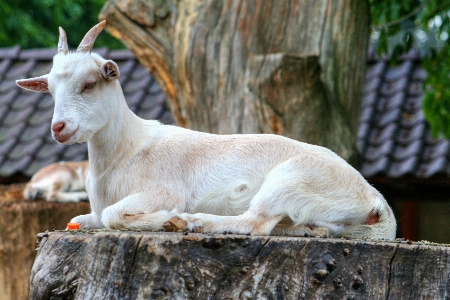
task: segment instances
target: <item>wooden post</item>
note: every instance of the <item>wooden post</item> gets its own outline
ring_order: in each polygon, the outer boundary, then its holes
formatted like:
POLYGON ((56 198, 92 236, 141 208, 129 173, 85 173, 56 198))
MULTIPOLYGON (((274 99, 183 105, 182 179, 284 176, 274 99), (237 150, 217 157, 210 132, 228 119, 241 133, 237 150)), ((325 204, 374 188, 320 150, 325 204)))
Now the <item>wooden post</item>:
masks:
POLYGON ((450 248, 440 245, 408 244, 404 242, 392 242, 313 238, 301 238, 270 236, 220 235, 198 234, 103 231, 87 232, 53 232, 46 235, 41 234, 39 251, 31 275, 31 299, 250 299, 404 299, 412 297, 416 299, 446 299, 450 292, 450 248))
POLYGON ((29 299, 29 281, 31 270, 36 254, 36 237, 37 233, 54 229, 64 229, 68 221, 75 216, 81 214, 89 213, 90 209, 89 203, 66 204, 58 203, 50 203, 42 200, 31 202, 24 201, 22 194, 24 184, 0 186, 0 300, 22 300, 29 299))
POLYGON ((413 241, 418 241, 418 220, 419 216, 418 209, 418 200, 402 200, 401 203, 401 215, 400 232, 400 236, 406 239, 409 239, 413 241))

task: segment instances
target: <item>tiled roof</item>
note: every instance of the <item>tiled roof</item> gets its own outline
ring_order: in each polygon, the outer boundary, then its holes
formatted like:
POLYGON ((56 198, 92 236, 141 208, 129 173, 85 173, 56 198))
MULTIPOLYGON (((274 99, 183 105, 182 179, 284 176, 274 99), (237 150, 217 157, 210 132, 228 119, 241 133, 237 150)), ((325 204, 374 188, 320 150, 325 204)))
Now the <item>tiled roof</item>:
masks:
MULTIPOLYGON (((436 174, 450 175, 449 152, 449 142, 441 139, 435 140, 431 138, 430 131, 421 110, 422 92, 422 84, 427 74, 421 67, 421 57, 419 53, 412 52, 402 57, 398 65, 392 67, 386 58, 377 58, 372 51, 369 56, 358 136, 358 148, 362 155, 361 171, 365 177, 383 175, 393 178, 409 175, 416 177, 429 177, 436 174)), ((50 163, 61 160, 81 160, 87 157, 86 144, 62 146, 51 140, 50 125, 54 103, 49 95, 24 91, 16 86, 15 80, 42 75, 50 70, 55 49, 47 50, 23 50, 18 47, 0 49, 0 178, 20 174, 30 176, 40 168, 50 163)), ((170 125, 173 121, 162 92, 147 70, 137 61, 132 53, 126 50, 112 51, 97 48, 96 52, 106 58, 113 59, 119 66, 121 73, 120 81, 127 101, 131 109, 141 117, 147 119, 157 119, 170 125)))
POLYGON ((425 119, 421 108, 423 96, 422 88, 426 73, 421 66, 422 55, 416 51, 412 51, 402 57, 396 66, 392 66, 386 58, 378 58, 371 50, 369 55, 361 114, 358 135, 358 148, 362 156, 361 172, 366 177, 371 177, 375 175, 383 175, 393 178, 409 175, 420 178, 425 178, 439 174, 450 175, 449 152, 450 145, 448 141, 443 139, 434 140, 431 136, 429 126, 425 119))
MULTIPOLYGON (((18 174, 30 176, 43 166, 56 161, 65 160, 82 160, 87 158, 87 144, 78 144, 68 147, 57 144, 51 137, 50 126, 53 110, 53 102, 50 94, 29 92, 16 87, 15 80, 43 75, 49 72, 52 64, 52 59, 57 49, 23 50, 18 47, 0 49, 0 177, 6 177, 18 174)), ((116 61, 121 71, 120 81, 129 106, 136 114, 145 119, 157 119, 166 124, 172 124, 173 120, 165 102, 164 96, 157 84, 146 69, 137 61, 132 53, 126 50, 110 51, 102 48, 94 50, 104 57, 116 61)))

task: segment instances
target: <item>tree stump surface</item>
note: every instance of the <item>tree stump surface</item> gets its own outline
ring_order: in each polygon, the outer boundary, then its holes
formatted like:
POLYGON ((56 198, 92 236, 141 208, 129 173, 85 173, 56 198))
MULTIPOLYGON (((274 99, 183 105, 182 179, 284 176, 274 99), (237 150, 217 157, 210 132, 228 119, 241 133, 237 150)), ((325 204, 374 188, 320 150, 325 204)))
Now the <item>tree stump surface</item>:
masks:
POLYGON ((58 231, 39 235, 40 245, 32 271, 30 299, 407 299, 447 299, 450 291, 450 247, 420 243, 393 242, 269 236, 222 235, 183 233, 107 231, 58 231))
POLYGON ((64 229, 68 221, 75 216, 81 214, 89 213, 90 207, 88 202, 67 204, 63 203, 47 202, 43 200, 29 202, 24 200, 22 193, 25 184, 13 184, 9 185, 0 185, 0 300, 22 300, 29 299, 29 281, 31 270, 36 254, 36 235, 40 232, 53 229, 64 229))

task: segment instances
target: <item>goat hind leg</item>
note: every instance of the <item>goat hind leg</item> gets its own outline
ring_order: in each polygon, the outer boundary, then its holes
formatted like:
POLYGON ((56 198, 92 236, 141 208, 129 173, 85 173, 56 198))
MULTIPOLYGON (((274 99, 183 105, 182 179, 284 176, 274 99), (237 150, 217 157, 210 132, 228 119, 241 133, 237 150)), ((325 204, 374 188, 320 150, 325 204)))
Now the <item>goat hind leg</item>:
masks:
POLYGON ((282 226, 276 226, 272 231, 272 235, 295 236, 315 237, 319 236, 323 237, 324 236, 330 236, 330 233, 328 229, 329 228, 317 226, 297 225, 298 226, 293 225, 288 227, 282 226))
POLYGON ((281 215, 268 217, 258 214, 256 214, 249 210, 244 213, 244 214, 236 216, 223 216, 201 213, 191 214, 185 213, 177 214, 162 225, 166 231, 175 231, 180 230, 185 231, 202 232, 215 233, 230 232, 238 234, 244 234, 251 233, 255 235, 269 235, 278 222, 284 218, 281 215))

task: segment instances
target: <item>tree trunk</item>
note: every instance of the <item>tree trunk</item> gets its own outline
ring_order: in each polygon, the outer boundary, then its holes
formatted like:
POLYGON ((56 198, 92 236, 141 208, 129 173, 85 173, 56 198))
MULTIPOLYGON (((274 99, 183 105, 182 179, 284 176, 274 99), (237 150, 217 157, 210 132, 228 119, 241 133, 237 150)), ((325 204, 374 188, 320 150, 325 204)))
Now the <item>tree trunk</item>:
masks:
POLYGON ((89 213, 90 209, 89 203, 65 204, 40 201, 28 202, 24 201, 22 194, 24 184, 0 186, 0 300, 22 300, 29 299, 29 281, 31 270, 36 254, 36 234, 53 228, 60 229, 64 229, 68 221, 75 216, 81 214, 89 213))
POLYGON ((339 0, 309 0, 273 1, 251 0, 204 1, 182 0, 173 2, 161 0, 109 0, 104 7, 99 18, 108 20, 107 30, 114 36, 122 40, 136 55, 143 65, 149 68, 165 93, 175 119, 178 125, 196 130, 222 134, 235 133, 272 133, 284 135, 294 139, 328 147, 352 163, 357 161, 356 133, 363 87, 370 18, 367 1, 339 0))
POLYGON ((450 248, 436 245, 376 242, 336 239, 194 234, 185 235, 181 233, 101 232, 52 232, 46 236, 40 235, 41 242, 31 277, 31 299, 244 299, 447 299, 450 292, 450 248))

